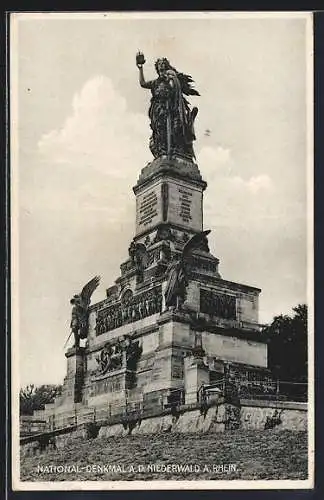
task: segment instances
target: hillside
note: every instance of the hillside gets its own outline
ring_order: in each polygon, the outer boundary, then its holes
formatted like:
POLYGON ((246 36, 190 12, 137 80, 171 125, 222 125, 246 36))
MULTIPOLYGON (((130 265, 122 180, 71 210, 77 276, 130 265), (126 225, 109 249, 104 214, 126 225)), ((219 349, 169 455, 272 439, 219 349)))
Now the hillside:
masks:
POLYGON ((151 480, 246 479, 307 479, 307 436, 305 432, 282 431, 269 430, 263 431, 245 431, 239 430, 216 434, 160 434, 153 436, 134 436, 110 438, 98 438, 86 441, 76 440, 70 445, 58 450, 50 450, 37 456, 21 457, 21 480, 39 481, 110 480, 151 480))

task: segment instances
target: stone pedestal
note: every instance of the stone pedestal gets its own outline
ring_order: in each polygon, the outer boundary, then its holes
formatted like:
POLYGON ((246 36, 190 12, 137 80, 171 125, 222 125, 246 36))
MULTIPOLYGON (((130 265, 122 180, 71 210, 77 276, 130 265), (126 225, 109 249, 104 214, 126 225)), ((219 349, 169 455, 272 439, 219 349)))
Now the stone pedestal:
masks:
POLYGON ((184 373, 185 385, 185 403, 188 404, 196 403, 200 401, 199 394, 201 392, 204 385, 208 385, 210 382, 209 367, 204 362, 205 352, 202 345, 202 336, 200 332, 196 332, 194 343, 191 354, 185 358, 184 368, 185 367, 184 373))
POLYGON ((192 355, 185 358, 184 364, 185 368, 184 372, 185 384, 185 404, 191 404, 199 402, 198 394, 202 387, 209 384, 209 370, 208 366, 206 366, 201 358, 197 358, 192 355))
POLYGON ((203 213, 202 209, 203 193, 207 184, 202 180, 197 164, 177 158, 168 159, 163 157, 155 160, 143 169, 134 190, 136 197, 136 239, 151 232, 163 223, 180 230, 197 232, 202 231, 203 223, 203 213))
POLYGON ((65 405, 77 403, 82 401, 82 392, 84 379, 85 367, 85 348, 79 347, 74 347, 67 350, 65 355, 67 359, 67 374, 64 382, 62 394, 62 399, 65 405))
POLYGON ((89 406, 99 406, 116 403, 124 405, 127 399, 127 393, 133 373, 125 367, 107 373, 103 375, 94 375, 89 382, 88 393, 88 397, 87 397, 89 406))

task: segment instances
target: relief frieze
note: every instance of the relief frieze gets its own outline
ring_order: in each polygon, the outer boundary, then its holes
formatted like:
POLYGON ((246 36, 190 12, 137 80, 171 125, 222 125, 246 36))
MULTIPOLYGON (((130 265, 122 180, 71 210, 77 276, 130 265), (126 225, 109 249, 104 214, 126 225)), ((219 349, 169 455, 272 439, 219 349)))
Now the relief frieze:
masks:
POLYGON ((97 336, 126 324, 139 320, 162 311, 162 290, 160 286, 149 289, 140 294, 133 296, 132 295, 128 301, 119 301, 110 306, 98 311, 96 327, 96 332, 97 336))
POLYGON ((200 292, 200 311, 207 314, 225 319, 229 319, 236 320, 236 297, 232 295, 225 294, 213 291, 214 290, 206 290, 202 289, 200 292))

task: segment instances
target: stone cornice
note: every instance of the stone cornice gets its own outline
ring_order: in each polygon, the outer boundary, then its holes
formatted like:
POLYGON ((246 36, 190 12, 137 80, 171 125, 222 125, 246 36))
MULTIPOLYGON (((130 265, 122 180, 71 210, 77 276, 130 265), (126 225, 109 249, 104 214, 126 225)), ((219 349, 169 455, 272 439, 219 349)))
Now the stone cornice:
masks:
MULTIPOLYGON (((143 230, 134 237, 135 242, 141 239, 142 239, 149 234, 152 233, 156 232, 160 227, 164 227, 168 226, 171 230, 175 230, 188 233, 197 234, 201 231, 190 227, 186 227, 180 224, 177 224, 173 222, 162 222, 160 221, 155 224, 147 229, 143 230)), ((168 241, 167 239, 163 241, 168 241)), ((162 241, 164 240, 159 240, 162 241)))
POLYGON ((170 310, 163 312, 157 320, 158 325, 162 325, 171 321, 181 323, 189 324, 192 329, 198 331, 206 331, 210 333, 218 334, 223 336, 234 337, 261 343, 266 344, 266 340, 260 338, 260 332, 249 328, 242 328, 225 324, 223 325, 217 325, 212 320, 208 320, 199 314, 194 317, 194 314, 184 310, 182 311, 170 310))
POLYGON ((167 176, 194 184, 204 190, 206 189, 207 183, 203 180, 198 167, 195 163, 179 158, 173 158, 169 159, 162 157, 154 160, 145 167, 142 170, 137 183, 133 188, 135 194, 146 185, 154 180, 167 176))
MULTIPOLYGON (((133 332, 126 334, 133 339, 138 339, 138 338, 149 334, 154 332, 158 332, 158 326, 156 322, 151 325, 136 329, 133 332)), ((88 354, 94 352, 95 352, 101 349, 110 341, 114 341, 123 336, 122 332, 120 336, 112 337, 108 339, 106 339, 91 345, 86 348, 86 353, 88 354)), ((100 338, 100 335, 96 337, 96 338, 100 338)), ((113 331, 112 329, 110 332, 105 332, 109 333, 113 331)), ((106 334, 101 334, 104 335, 106 334)))
POLYGON ((249 292, 253 292, 258 295, 261 291, 261 289, 256 287, 244 284, 228 281, 222 278, 219 278, 200 273, 197 271, 191 271, 191 279, 201 282, 202 284, 206 283, 207 284, 222 285, 227 286, 231 288, 236 291, 249 292))
POLYGON ((236 338, 260 343, 261 344, 267 344, 266 340, 260 338, 261 333, 254 330, 247 330, 233 327, 231 328, 216 326, 210 323, 208 323, 203 326, 197 327, 202 331, 208 331, 209 333, 216 334, 229 337, 234 337, 236 338))

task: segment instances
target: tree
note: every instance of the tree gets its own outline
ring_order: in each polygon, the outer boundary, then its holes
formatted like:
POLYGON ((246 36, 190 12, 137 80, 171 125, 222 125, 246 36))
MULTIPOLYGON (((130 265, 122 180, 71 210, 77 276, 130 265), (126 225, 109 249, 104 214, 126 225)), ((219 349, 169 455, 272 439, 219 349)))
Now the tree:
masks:
POLYGON ((61 394, 62 390, 62 385, 42 385, 36 388, 33 383, 20 390, 20 415, 32 415, 34 410, 39 410, 44 409, 45 405, 49 403, 53 403, 55 398, 61 394))
POLYGON ((292 317, 287 315, 280 315, 275 317, 270 325, 264 329, 263 334, 268 342, 268 365, 275 378, 283 381, 296 382, 307 382, 307 306, 304 303, 293 308, 294 315, 292 317))

